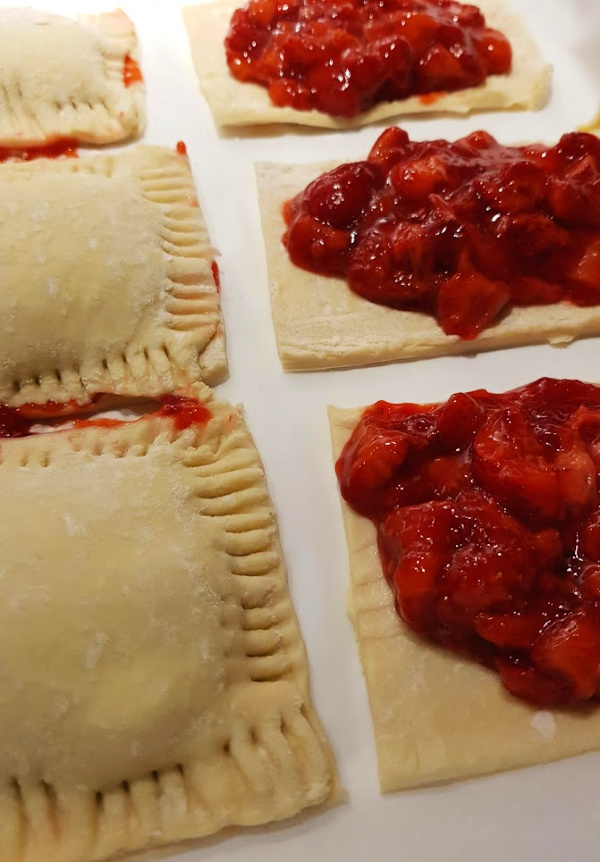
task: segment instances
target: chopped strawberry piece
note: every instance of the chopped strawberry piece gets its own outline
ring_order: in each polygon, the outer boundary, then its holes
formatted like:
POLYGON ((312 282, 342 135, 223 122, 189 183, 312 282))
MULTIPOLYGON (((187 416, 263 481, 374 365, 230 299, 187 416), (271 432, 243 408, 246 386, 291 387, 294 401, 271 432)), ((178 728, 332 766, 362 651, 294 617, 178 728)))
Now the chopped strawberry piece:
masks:
POLYGON ((538 668, 548 675, 552 674, 564 680, 572 690, 575 699, 586 700, 594 696, 600 681, 600 623, 596 615, 590 610, 581 610, 557 621, 541 633, 532 651, 532 658, 538 668))
POLYGON ((571 702, 571 692, 567 682, 546 676, 535 669, 498 656, 495 663, 500 674, 503 685, 515 696, 538 706, 552 706, 571 702))
POLYGON ((421 92, 429 92, 446 89, 456 89, 457 84, 463 79, 463 69, 458 59, 444 46, 437 44, 431 47, 423 59, 417 74, 418 87, 421 92))
POLYGON ((417 160, 397 165, 389 172, 389 179, 398 194, 409 200, 421 200, 425 198, 449 177, 443 161, 439 156, 429 155, 417 160))
POLYGON ((595 293, 600 301, 600 240, 593 240, 584 250, 572 272, 572 278, 585 286, 586 290, 595 293))
POLYGON ((383 557, 388 561, 388 570, 393 573, 393 581, 397 588, 397 599, 403 618, 417 628, 427 623, 430 610, 435 597, 436 585, 442 574, 448 553, 448 535, 453 519, 453 508, 446 503, 433 503, 396 510, 382 523, 379 533, 379 544, 383 557), (397 549, 409 547, 411 551, 398 556, 397 549))
POLYGON ((485 412, 475 399, 464 393, 458 393, 450 398, 440 409, 438 416, 438 431, 443 448, 447 451, 460 451, 470 445, 477 430, 485 419, 485 412))
POLYGON ((311 215, 322 222, 339 229, 351 228, 362 215, 369 205, 374 190, 379 180, 379 170, 368 162, 358 162, 344 165, 315 180, 306 190, 308 209, 311 215))
POLYGON ((500 312, 510 300, 510 290, 507 285, 499 281, 493 281, 480 274, 474 273, 456 274, 440 284, 438 295, 438 318, 443 331, 449 335, 457 335, 466 340, 472 340, 497 317, 500 312))
POLYGON ((473 471, 478 481, 517 516, 537 524, 553 524, 562 522, 585 509, 595 498, 596 472, 589 455, 583 451, 558 452, 552 461, 547 458, 545 449, 521 410, 509 409, 490 418, 478 431, 473 444, 473 471))
POLYGON ((475 627, 478 634, 487 641, 504 650, 529 650, 546 621, 543 611, 537 608, 532 610, 526 610, 513 613, 481 613, 475 621, 475 627))
POLYGON ((340 262, 349 251, 351 246, 351 237, 348 231, 339 230, 324 224, 309 215, 302 213, 287 231, 285 240, 288 252, 295 265, 307 267, 315 264, 326 270, 328 274, 333 275, 341 274, 340 268, 344 265, 340 262))
POLYGON ((482 52, 482 57, 486 67, 487 74, 504 74, 507 67, 510 67, 512 60, 512 49, 510 44, 506 38, 499 32, 485 28, 481 36, 476 37, 482 52))

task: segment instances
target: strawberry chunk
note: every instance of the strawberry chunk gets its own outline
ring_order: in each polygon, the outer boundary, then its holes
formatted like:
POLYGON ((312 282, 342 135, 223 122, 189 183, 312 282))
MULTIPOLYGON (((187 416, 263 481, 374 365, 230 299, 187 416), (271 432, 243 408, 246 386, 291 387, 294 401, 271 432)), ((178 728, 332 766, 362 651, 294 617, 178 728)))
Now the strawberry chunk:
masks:
POLYGON ((555 676, 565 682, 571 690, 574 698, 578 700, 588 700, 595 695, 600 679, 600 623, 595 613, 590 610, 581 610, 559 620, 542 632, 532 651, 532 657, 536 667, 546 674, 555 676))
POLYGON ((447 335, 457 335, 466 340, 472 340, 495 319, 510 300, 510 290, 507 285, 499 281, 494 281, 477 272, 458 273, 442 282, 439 286, 437 308, 439 324, 447 335))

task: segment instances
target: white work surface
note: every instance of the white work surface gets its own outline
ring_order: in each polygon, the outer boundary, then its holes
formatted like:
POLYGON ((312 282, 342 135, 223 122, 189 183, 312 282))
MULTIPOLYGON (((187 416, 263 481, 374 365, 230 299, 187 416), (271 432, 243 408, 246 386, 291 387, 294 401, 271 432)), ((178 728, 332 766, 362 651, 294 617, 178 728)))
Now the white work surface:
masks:
MULTIPOLYGON (((198 87, 180 11, 180 0, 121 0, 138 29, 149 107, 145 143, 174 146, 180 139, 186 143, 212 242, 218 249, 231 378, 217 390, 220 396, 243 405, 261 456, 278 513, 292 594, 309 655, 314 700, 334 749, 349 801, 334 810, 275 827, 242 831, 225 838, 217 837, 176 858, 180 862, 322 862, 438 862, 597 862, 600 858, 600 755, 592 754, 558 763, 444 786, 381 797, 378 787, 376 756, 366 694, 352 631, 345 609, 348 562, 331 456, 326 406, 360 406, 381 398, 393 401, 436 401, 460 390, 482 387, 501 392, 545 375, 600 380, 598 339, 581 340, 565 348, 539 346, 349 370, 289 375, 282 372, 275 347, 253 169, 254 161, 347 161, 364 158, 383 126, 352 132, 218 133, 198 87)), ((506 143, 534 140, 552 141, 590 120, 600 102, 600 0, 513 0, 554 69, 551 100, 543 111, 481 114, 451 119, 422 117, 400 123, 415 139, 455 138, 482 127, 506 143)), ((118 2, 39 0, 37 6, 70 14, 112 9, 118 2)), ((31 5, 14 0, 1 5, 31 5)))

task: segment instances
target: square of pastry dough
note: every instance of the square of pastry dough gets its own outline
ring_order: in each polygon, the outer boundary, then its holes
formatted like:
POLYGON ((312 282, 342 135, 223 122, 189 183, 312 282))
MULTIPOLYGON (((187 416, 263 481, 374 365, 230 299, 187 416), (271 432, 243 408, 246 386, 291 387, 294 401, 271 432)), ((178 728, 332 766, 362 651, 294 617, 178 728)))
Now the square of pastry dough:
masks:
POLYGON ((337 787, 332 756, 310 701, 305 651, 287 587, 276 522, 259 456, 239 412, 197 387, 204 402, 167 396, 161 409, 130 423, 76 423, 72 429, 2 441, 1 476, 7 505, 1 522, 0 603, 0 861, 10 862, 99 862, 116 854, 167 846, 236 825, 247 826, 290 817, 303 809, 329 800, 337 787))
POLYGON ((151 395, 174 390, 175 385, 201 379, 213 384, 227 373, 224 335, 219 296, 212 269, 214 256, 196 197, 188 158, 168 148, 140 147, 126 152, 82 158, 46 159, 0 165, 0 401, 12 405, 53 401, 86 401, 97 394, 151 395))
POLYGON ((600 307, 579 307, 565 301, 545 306, 514 307, 471 341, 445 334, 434 318, 424 313, 400 310, 371 302, 351 290, 344 279, 317 275, 299 268, 292 263, 282 242, 286 227, 282 214, 283 203, 296 195, 321 174, 337 166, 335 162, 308 165, 268 163, 259 163, 256 167, 262 227, 266 253, 272 312, 279 355, 285 371, 299 371, 356 366, 421 357, 472 352, 541 342, 566 343, 576 338, 600 333, 600 307))
MULTIPOLYGON (((432 644, 418 636, 400 619, 380 562, 376 530, 371 521, 358 515, 341 499, 350 564, 349 612, 353 623, 366 682, 378 756, 380 785, 383 792, 454 780, 556 760, 600 747, 600 710, 585 708, 579 710, 535 708, 507 693, 495 672, 432 644)), ((336 461, 362 414, 362 409, 329 409, 334 459, 336 461)))
POLYGON ((490 75, 481 86, 439 95, 432 101, 415 96, 399 101, 381 103, 351 119, 335 117, 316 110, 304 111, 273 105, 265 87, 252 83, 242 83, 232 76, 227 65, 224 44, 233 12, 244 4, 242 0, 218 0, 211 3, 183 8, 183 13, 191 48, 192 57, 202 90, 217 126, 234 126, 280 124, 294 124, 335 129, 363 126, 401 115, 438 112, 466 113, 478 109, 522 108, 533 109, 541 107, 546 100, 551 69, 543 60, 535 44, 520 21, 503 0, 477 0, 476 4, 485 16, 488 26, 500 30, 508 37, 513 49, 513 67, 510 75, 490 75))
POLYGON ((83 142, 102 144, 124 139, 139 133, 144 124, 144 88, 138 64, 137 38, 131 21, 122 11, 84 16, 76 20, 41 11, 8 8, 0 10, 0 147, 40 146, 61 139, 75 139, 83 142))

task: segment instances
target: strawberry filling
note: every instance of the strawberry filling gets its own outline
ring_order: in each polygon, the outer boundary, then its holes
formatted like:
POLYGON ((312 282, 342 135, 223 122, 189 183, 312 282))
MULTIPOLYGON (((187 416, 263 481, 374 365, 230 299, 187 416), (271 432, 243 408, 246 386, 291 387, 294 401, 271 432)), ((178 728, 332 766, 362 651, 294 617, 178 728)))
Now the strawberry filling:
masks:
POLYGON ((73 139, 62 139, 42 146, 35 146, 19 149, 0 147, 0 163, 9 161, 16 162, 26 162, 34 160, 38 158, 59 158, 63 157, 74 158, 78 158, 78 148, 77 141, 73 139))
POLYGON ((127 55, 124 60, 123 73, 123 82, 125 87, 129 87, 135 84, 141 83, 143 82, 143 78, 140 66, 131 56, 127 55))
POLYGON ((542 379, 509 393, 491 394, 483 390, 457 394, 441 405, 377 403, 365 411, 335 466, 343 497, 354 510, 376 524, 382 569, 393 590, 399 614, 412 629, 436 643, 497 670, 505 687, 514 695, 537 705, 571 704, 600 697, 600 501, 598 477, 600 466, 600 387, 569 380, 542 379))
POLYGON ((477 7, 452 0, 269 0, 249 0, 245 7, 234 12, 225 44, 227 61, 232 74, 240 81, 250 81, 266 87, 273 104, 303 110, 315 109, 334 116, 352 117, 378 103, 405 99, 412 95, 432 95, 479 85, 491 74, 505 74, 511 71, 512 55, 510 44, 501 33, 486 26, 484 17, 477 7))
POLYGON ((321 275, 344 277, 351 289, 372 302, 433 315, 445 333, 472 340, 511 306, 543 305, 565 300, 584 307, 600 304, 600 139, 585 133, 565 134, 556 146, 531 145, 520 147, 503 147, 485 132, 476 132, 453 143, 443 140, 412 142, 401 128, 388 128, 377 140, 366 161, 342 165, 316 179, 302 192, 283 206, 287 229, 283 240, 293 264, 321 275))
MULTIPOLYGON (((82 428, 92 426, 111 428, 137 420, 125 420, 101 417, 79 419, 75 417, 91 410, 97 405, 102 396, 95 396, 88 402, 83 404, 73 401, 62 403, 49 401, 43 404, 25 404, 16 408, 0 405, 0 438, 17 438, 36 433, 34 426, 38 426, 42 423, 56 424, 63 428, 67 422, 69 428, 82 428)), ((150 415, 154 417, 166 417, 172 420, 177 430, 183 430, 195 424, 206 424, 212 415, 209 409, 200 402, 184 396, 166 395, 160 398, 160 407, 150 415)))

